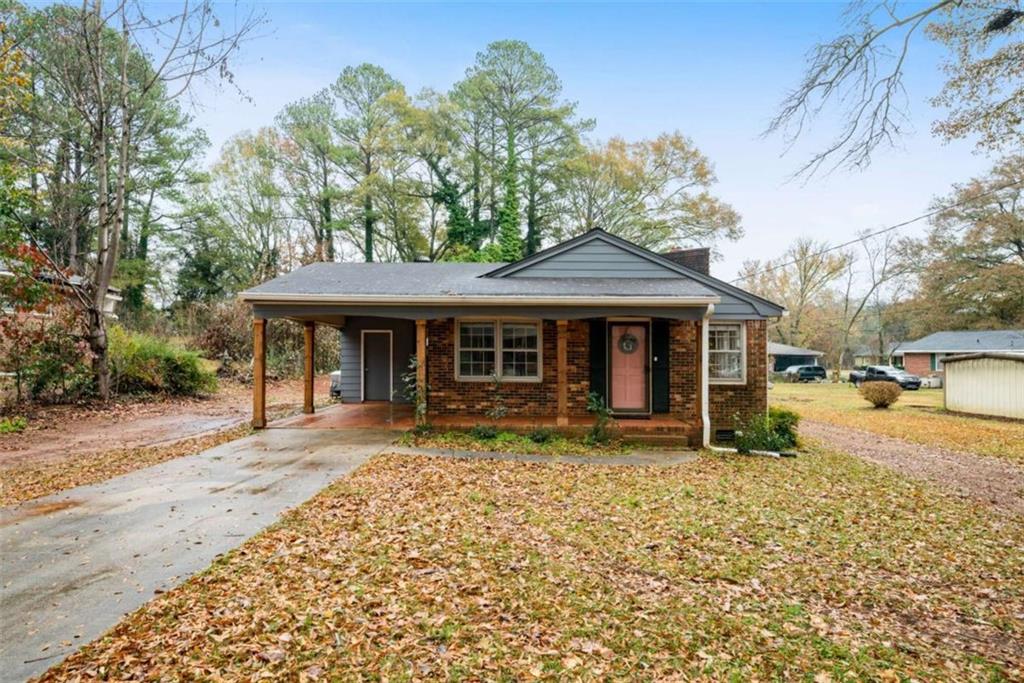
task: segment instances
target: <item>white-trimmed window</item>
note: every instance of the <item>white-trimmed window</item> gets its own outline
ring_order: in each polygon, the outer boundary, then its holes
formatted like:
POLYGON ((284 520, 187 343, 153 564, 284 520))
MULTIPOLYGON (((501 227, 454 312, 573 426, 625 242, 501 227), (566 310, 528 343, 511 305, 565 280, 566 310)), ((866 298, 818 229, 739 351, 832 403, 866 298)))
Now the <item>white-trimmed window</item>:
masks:
POLYGON ((709 368, 709 381, 713 383, 736 383, 741 384, 745 382, 745 335, 744 326, 740 323, 719 324, 710 324, 708 332, 709 368))
POLYGON ((456 337, 457 344, 456 379, 464 381, 489 380, 496 376, 503 381, 541 381, 541 323, 537 321, 496 320, 466 320, 457 322, 456 337))

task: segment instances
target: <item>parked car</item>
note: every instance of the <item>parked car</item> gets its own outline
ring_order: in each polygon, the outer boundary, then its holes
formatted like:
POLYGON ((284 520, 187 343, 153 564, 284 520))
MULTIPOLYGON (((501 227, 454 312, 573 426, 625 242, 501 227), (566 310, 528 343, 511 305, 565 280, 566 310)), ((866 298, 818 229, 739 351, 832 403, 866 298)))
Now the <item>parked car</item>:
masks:
POLYGON ((857 387, 864 382, 877 381, 883 381, 896 382, 902 389, 915 390, 920 389, 922 381, 920 377, 908 373, 901 369, 891 366, 868 366, 862 371, 852 371, 849 376, 850 383, 857 387))
POLYGON ((783 372, 784 379, 789 382, 800 382, 823 381, 828 377, 824 367, 815 365, 796 365, 787 367, 783 372))

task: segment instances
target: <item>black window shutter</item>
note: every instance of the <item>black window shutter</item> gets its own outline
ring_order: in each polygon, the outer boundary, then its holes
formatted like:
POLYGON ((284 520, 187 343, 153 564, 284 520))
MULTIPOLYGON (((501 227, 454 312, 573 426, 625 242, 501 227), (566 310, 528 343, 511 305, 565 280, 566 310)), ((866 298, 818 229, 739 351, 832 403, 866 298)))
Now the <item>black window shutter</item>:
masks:
POLYGON ((651 335, 652 339, 652 413, 669 413, 669 337, 668 320, 657 319, 652 321, 651 335))
POLYGON ((607 358, 607 330, 605 320, 590 320, 590 338, 589 342, 590 358, 590 390, 604 398, 607 405, 607 376, 606 372, 607 358))

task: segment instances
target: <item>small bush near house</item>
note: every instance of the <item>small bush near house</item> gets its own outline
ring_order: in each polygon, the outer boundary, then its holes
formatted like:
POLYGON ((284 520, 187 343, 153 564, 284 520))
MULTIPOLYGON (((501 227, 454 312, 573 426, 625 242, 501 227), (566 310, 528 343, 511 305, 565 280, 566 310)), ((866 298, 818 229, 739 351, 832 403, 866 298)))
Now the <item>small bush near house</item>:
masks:
POLYGON ((859 392, 863 398, 873 404, 875 408, 883 409, 891 406, 897 401, 902 393, 902 388, 894 382, 880 382, 876 381, 863 383, 859 388, 859 392))
POLYGON ((179 348, 165 341, 145 334, 128 332, 115 325, 109 332, 109 351, 112 385, 116 393, 167 393, 177 395, 197 395, 211 392, 216 389, 216 378, 212 372, 204 368, 199 354, 179 348))
POLYGON ((591 392, 588 396, 587 411, 594 415, 595 421, 587 437, 588 443, 601 445, 606 444, 611 440, 611 433, 610 424, 612 421, 611 412, 602 396, 595 392, 591 392))
POLYGON ((539 444, 549 443, 556 435, 553 429, 545 427, 536 427, 526 435, 528 439, 534 443, 539 444))
POLYGON ((791 411, 779 408, 771 408, 767 414, 760 414, 752 416, 746 421, 737 420, 737 427, 735 433, 735 442, 738 452, 745 454, 755 450, 772 451, 783 451, 794 448, 797 444, 796 427, 799 421, 799 416, 791 411))
POLYGON ((470 433, 474 438, 482 440, 492 440, 496 438, 498 434, 498 428, 494 425, 477 424, 470 429, 470 433))
POLYGON ((5 434, 18 433, 22 431, 27 427, 28 423, 27 418, 19 416, 13 416, 15 417, 4 418, 0 418, 0 434, 5 434))

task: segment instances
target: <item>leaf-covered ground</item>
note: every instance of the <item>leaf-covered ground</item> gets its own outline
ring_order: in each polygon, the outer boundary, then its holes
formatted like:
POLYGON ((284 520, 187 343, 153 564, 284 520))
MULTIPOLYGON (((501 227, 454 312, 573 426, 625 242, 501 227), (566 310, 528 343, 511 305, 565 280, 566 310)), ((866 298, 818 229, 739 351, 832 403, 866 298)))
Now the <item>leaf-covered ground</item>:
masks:
POLYGON ((403 435, 399 443, 402 445, 426 448, 434 448, 511 453, 524 453, 550 455, 618 455, 630 452, 630 446, 624 442, 616 440, 603 445, 590 445, 581 437, 565 437, 553 434, 541 443, 531 440, 528 436, 507 432, 499 432, 493 439, 484 439, 478 438, 467 432, 453 431, 439 431, 420 434, 410 431, 403 435))
POLYGON ((380 455, 202 573, 131 615, 109 634, 43 676, 48 682, 92 679, 209 680, 815 680, 998 680, 1024 677, 1024 522, 968 503, 848 456, 816 451, 793 460, 705 455, 693 463, 665 469, 472 461, 380 455))
POLYGON ((947 413, 943 409, 943 391, 934 389, 904 391, 897 403, 887 410, 874 409, 863 399, 855 388, 847 384, 801 384, 775 383, 769 395, 770 403, 793 409, 808 419, 861 429, 926 445, 1003 458, 1024 466, 1024 422, 947 413))

